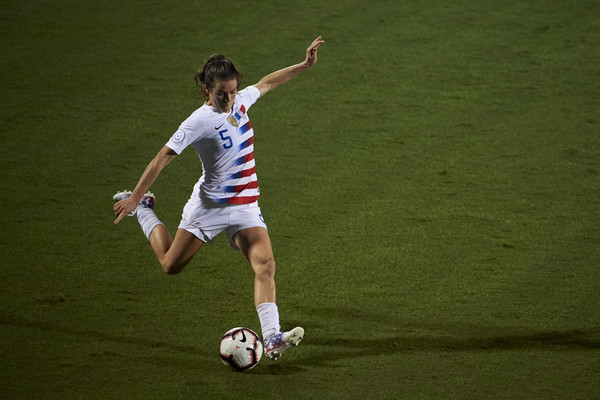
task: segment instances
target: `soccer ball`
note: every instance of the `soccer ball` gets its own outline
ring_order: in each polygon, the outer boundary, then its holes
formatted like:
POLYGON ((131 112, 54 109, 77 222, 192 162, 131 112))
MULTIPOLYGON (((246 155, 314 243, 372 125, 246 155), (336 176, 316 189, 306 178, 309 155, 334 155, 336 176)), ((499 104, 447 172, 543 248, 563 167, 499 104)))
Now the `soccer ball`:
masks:
POLYGON ((225 333, 220 342, 220 357, 223 363, 230 366, 237 371, 241 371, 248 370, 256 366, 260 360, 263 352, 263 345, 258 335, 250 329, 242 327, 238 327, 232 329, 225 333))

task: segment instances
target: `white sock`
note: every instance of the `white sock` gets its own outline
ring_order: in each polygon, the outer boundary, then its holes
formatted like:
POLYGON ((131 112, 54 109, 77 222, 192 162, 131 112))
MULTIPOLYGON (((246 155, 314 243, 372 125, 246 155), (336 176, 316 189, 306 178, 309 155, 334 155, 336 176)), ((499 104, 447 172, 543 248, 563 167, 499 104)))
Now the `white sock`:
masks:
POLYGON ((162 223, 157 217, 153 210, 153 209, 146 207, 142 206, 138 206, 136 210, 137 210, 137 217, 143 231, 145 235, 148 239, 154 228, 159 225, 162 225, 162 223))
POLYGON ((266 343, 269 339, 273 335, 280 332, 279 315, 277 305, 274 303, 261 303, 257 308, 257 310, 262 329, 263 341, 266 343))

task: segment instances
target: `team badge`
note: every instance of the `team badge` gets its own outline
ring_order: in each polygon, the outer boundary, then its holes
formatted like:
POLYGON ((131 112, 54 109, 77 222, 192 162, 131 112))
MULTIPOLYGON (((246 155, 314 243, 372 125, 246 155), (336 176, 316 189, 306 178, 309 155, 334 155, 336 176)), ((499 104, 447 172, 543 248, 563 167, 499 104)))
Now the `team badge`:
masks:
POLYGON ((236 119, 235 114, 231 114, 233 115, 228 116, 227 120, 230 124, 236 128, 239 126, 238 120, 236 119))

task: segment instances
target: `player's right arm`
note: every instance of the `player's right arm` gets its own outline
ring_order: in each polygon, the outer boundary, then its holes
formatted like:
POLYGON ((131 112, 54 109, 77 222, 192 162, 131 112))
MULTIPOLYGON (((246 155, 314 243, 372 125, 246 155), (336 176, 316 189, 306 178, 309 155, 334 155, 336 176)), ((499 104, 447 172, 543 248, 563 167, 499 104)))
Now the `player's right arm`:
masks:
POLYGON ((114 208, 117 219, 113 222, 116 224, 123 218, 134 210, 150 187, 156 179, 164 167, 170 163, 177 153, 165 145, 148 165, 138 182, 131 196, 127 199, 115 203, 114 208))

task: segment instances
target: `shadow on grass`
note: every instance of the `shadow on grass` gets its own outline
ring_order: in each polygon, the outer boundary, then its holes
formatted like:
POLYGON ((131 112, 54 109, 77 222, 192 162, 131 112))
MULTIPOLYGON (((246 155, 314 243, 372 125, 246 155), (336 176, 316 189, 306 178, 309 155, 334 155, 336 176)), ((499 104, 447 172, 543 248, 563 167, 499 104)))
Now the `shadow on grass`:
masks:
POLYGON ((399 353, 424 352, 470 352, 503 351, 530 349, 558 350, 565 348, 572 350, 600 350, 600 330, 590 331, 571 330, 563 332, 543 332, 528 334, 484 337, 468 336, 439 336, 405 335, 399 334, 381 338, 363 339, 312 337, 307 340, 307 344, 326 347, 321 356, 302 360, 308 364, 322 366, 331 361, 367 356, 381 356, 399 353))
MULTIPOLYGON (((508 328, 470 326, 466 327, 423 326, 414 323, 408 328, 400 321, 396 321, 388 316, 370 314, 361 310, 344 309, 346 310, 320 310, 321 314, 332 314, 327 318, 333 322, 336 318, 346 325, 353 320, 357 321, 362 320, 364 326, 370 322, 369 333, 358 329, 354 332, 337 329, 335 334, 331 335, 330 329, 324 335, 322 327, 315 328, 319 336, 311 335, 310 323, 306 323, 307 333, 304 344, 323 347, 319 357, 307 356, 300 362, 306 365, 324 366, 333 361, 368 356, 383 356, 392 354, 422 352, 485 352, 535 349, 549 351, 591 351, 600 350, 600 328, 586 329, 574 329, 562 331, 532 331, 522 327, 508 328), (370 335, 372 338, 363 338, 370 335)), ((318 311, 314 310, 317 316, 318 311)))
MULTIPOLYGON (((320 335, 311 334, 310 323, 295 322, 308 328, 305 340, 306 345, 323 347, 318 356, 311 355, 301 356, 291 363, 273 362, 269 360, 259 368, 246 372, 250 374, 267 375, 292 375, 305 371, 307 366, 324 366, 335 361, 367 356, 387 356, 393 354, 419 352, 476 352, 532 349, 559 350, 600 350, 600 329, 586 330, 573 330, 558 332, 536 332, 520 334, 498 334, 488 335, 484 332, 497 331, 497 328, 485 327, 463 329, 466 333, 456 328, 452 333, 442 328, 421 327, 417 325, 418 330, 428 330, 430 334, 418 334, 415 329, 405 329, 398 323, 388 335, 383 335, 377 328, 383 326, 389 330, 394 321, 386 317, 386 323, 379 321, 380 317, 371 315, 373 332, 380 333, 381 337, 367 339, 359 338, 369 333, 345 331, 347 337, 342 337, 341 330, 332 336, 329 330, 321 331, 320 335)), ((32 321, 13 316, 0 315, 0 325, 32 329, 74 336, 96 342, 110 342, 144 347, 149 350, 160 348, 172 353, 182 353, 192 358, 188 360, 181 359, 175 355, 127 356, 130 361, 138 361, 162 366, 172 364, 196 369, 198 365, 194 358, 212 358, 213 353, 195 347, 157 341, 141 337, 123 337, 95 331, 62 326, 45 322, 32 321)), ((354 313, 365 314, 361 311, 337 310, 337 318, 348 319, 349 315, 354 313)), ((102 354, 92 354, 92 356, 113 358, 126 357, 117 353, 106 351, 102 354)))

